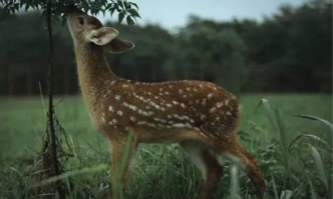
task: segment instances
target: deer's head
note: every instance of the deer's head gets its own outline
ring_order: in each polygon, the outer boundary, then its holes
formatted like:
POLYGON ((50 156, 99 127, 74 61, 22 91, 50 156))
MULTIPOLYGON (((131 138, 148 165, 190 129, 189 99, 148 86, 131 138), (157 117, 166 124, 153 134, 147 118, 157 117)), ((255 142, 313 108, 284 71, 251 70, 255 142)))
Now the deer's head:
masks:
POLYGON ((119 31, 113 28, 103 26, 101 22, 97 18, 88 15, 80 10, 76 8, 71 8, 68 14, 67 19, 67 23, 72 37, 75 43, 79 43, 80 44, 85 43, 89 43, 105 47, 109 51, 115 53, 119 53, 130 50, 134 48, 134 43, 118 38, 119 31))

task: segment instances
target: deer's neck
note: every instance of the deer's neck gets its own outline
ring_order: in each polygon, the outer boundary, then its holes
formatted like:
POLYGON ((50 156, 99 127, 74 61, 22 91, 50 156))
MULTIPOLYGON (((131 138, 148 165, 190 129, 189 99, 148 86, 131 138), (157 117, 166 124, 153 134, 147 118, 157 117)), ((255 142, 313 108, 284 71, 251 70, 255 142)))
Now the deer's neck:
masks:
POLYGON ((79 80, 79 83, 81 88, 82 94, 85 99, 89 101, 94 99, 98 99, 103 93, 107 89, 112 89, 110 88, 106 88, 108 83, 111 81, 117 80, 119 78, 114 74, 113 74, 108 65, 103 51, 103 47, 87 43, 82 44, 75 44, 75 50, 79 80))

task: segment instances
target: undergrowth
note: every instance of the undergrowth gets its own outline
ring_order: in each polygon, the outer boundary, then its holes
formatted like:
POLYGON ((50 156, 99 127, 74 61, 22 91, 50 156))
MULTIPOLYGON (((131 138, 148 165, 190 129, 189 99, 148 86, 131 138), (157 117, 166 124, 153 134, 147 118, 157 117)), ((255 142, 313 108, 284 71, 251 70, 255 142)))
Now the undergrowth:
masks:
MULTIPOLYGON (((308 122, 319 122, 327 126, 327 137, 332 139, 332 123, 317 117, 306 115, 287 115, 264 99, 260 103, 258 108, 265 110, 267 116, 270 121, 276 136, 269 138, 259 123, 249 122, 249 129, 238 132, 240 137, 246 147, 258 160, 267 184, 268 190, 266 198, 281 199, 332 199, 332 142, 320 137, 315 134, 304 133, 291 140, 287 134, 291 134, 286 127, 289 117, 297 117, 301 120, 308 120, 308 122), (258 132, 263 136, 253 139, 251 135, 258 132)), ((0 198, 13 199, 43 198, 37 193, 40 187, 58 180, 62 180, 66 193, 66 199, 78 199, 111 198, 115 191, 110 189, 110 177, 108 168, 109 152, 98 144, 85 146, 75 142, 68 131, 67 136, 61 144, 65 154, 59 159, 64 168, 64 175, 43 182, 39 176, 43 172, 40 158, 37 154, 33 159, 18 158, 5 163, 0 170, 0 198), (81 151, 93 151, 87 155, 81 151)), ((118 195, 118 198, 135 199, 191 199, 198 196, 203 181, 200 173, 180 147, 175 144, 166 145, 158 144, 147 145, 142 144, 136 158, 136 162, 131 172, 129 182, 125 193, 118 195)), ((234 199, 238 198, 249 199, 257 198, 254 188, 242 167, 227 159, 220 157, 219 161, 224 167, 224 175, 221 179, 214 196, 219 199, 234 199)))

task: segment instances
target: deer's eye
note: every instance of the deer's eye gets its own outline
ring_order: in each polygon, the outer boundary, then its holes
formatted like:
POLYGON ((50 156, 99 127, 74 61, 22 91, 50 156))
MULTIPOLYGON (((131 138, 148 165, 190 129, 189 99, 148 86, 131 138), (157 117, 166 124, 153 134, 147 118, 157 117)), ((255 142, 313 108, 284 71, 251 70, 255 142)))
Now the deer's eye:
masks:
POLYGON ((79 17, 77 18, 78 22, 81 26, 84 25, 84 21, 83 17, 79 17))

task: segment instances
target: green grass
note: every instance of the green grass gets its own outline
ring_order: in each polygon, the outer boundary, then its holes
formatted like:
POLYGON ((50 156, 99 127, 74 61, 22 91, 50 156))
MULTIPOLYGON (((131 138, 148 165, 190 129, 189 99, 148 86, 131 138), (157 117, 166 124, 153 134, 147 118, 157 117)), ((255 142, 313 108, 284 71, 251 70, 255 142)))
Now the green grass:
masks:
MULTIPOLYGON (((283 195, 292 194, 290 198, 328 198, 332 196, 332 143, 332 132, 326 125, 320 122, 297 117, 291 115, 310 115, 318 117, 332 122, 332 97, 328 95, 279 95, 265 95, 255 94, 241 96, 242 111, 239 133, 246 148, 258 158, 262 170, 269 187, 269 194, 275 198, 279 198, 283 195), (261 98, 267 99, 272 107, 277 107, 281 113, 277 115, 272 111, 278 128, 276 129, 267 116, 265 108, 261 107, 257 108, 261 98), (305 136, 296 141, 290 150, 286 149, 295 138, 302 134, 308 134, 313 136, 305 136)), ((43 136, 46 128, 45 111, 39 97, 34 98, 0 98, 0 198, 27 198, 32 195, 30 187, 36 182, 33 177, 32 172, 38 172, 40 165, 36 152, 41 150, 43 136)), ((65 96, 56 98, 56 113, 62 127, 66 130, 68 145, 63 144, 64 151, 75 155, 69 158, 62 158, 61 162, 66 170, 78 175, 68 176, 68 198, 103 198, 108 191, 104 191, 109 181, 108 172, 104 170, 97 172, 74 172, 80 169, 91 168, 109 162, 109 146, 105 139, 94 130, 85 105, 80 97, 65 96)), ((202 183, 200 173, 190 162, 188 158, 177 145, 155 145, 142 145, 132 172, 125 198, 192 198, 199 193, 199 188, 202 183)), ((230 192, 234 195, 240 194, 241 198, 256 198, 251 185, 243 170, 239 167, 238 175, 239 179, 230 178, 230 168, 233 164, 223 159, 219 160, 225 164, 223 177, 215 194, 215 198, 230 198, 230 192)))

